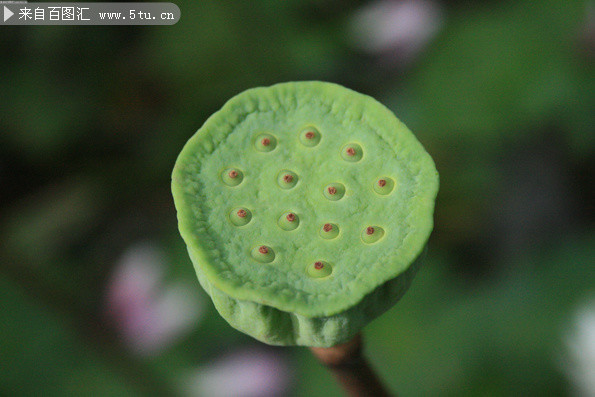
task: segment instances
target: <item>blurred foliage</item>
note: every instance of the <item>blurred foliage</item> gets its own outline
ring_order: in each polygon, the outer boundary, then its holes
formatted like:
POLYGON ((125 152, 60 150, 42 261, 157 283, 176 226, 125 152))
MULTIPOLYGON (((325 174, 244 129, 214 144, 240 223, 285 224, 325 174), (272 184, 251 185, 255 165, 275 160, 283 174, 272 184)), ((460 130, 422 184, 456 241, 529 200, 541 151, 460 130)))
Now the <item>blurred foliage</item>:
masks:
MULTIPOLYGON (((369 357, 390 386, 404 395, 567 395, 571 388, 563 374, 563 331, 576 305, 593 291, 593 169, 595 110, 593 14, 585 0, 442 2, 445 26, 412 62, 402 65, 383 61, 384 54, 360 54, 350 38, 353 14, 371 2, 327 0, 247 2, 177 2, 183 17, 175 26, 143 27, 3 27, 1 36, 0 135, 0 301, 2 320, 0 327, 0 395, 120 395, 175 394, 182 372, 209 363, 226 351, 257 343, 229 327, 209 305, 199 324, 184 339, 157 355, 146 357, 133 353, 105 315, 105 296, 110 274, 127 248, 140 241, 151 241, 167 253, 167 279, 191 281, 200 290, 178 232, 169 188, 170 171, 184 143, 227 99, 247 88, 284 81, 311 79, 334 81, 378 98, 412 129, 436 161, 442 182, 427 262, 405 299, 366 329, 369 357)), ((303 348, 272 350, 287 355, 295 373, 289 396, 337 395, 337 385, 303 348)))

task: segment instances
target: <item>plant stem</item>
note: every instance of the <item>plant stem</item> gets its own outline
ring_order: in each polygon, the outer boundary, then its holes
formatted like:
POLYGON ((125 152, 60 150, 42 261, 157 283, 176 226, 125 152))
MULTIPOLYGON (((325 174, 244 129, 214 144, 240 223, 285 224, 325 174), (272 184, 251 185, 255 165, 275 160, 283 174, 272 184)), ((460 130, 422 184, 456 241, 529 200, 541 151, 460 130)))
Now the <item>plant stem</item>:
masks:
POLYGON ((391 396, 379 379, 363 355, 363 338, 361 332, 351 340, 345 343, 327 348, 311 347, 310 349, 317 359, 331 371, 339 383, 350 396, 355 397, 367 397, 371 396, 386 397, 391 396))

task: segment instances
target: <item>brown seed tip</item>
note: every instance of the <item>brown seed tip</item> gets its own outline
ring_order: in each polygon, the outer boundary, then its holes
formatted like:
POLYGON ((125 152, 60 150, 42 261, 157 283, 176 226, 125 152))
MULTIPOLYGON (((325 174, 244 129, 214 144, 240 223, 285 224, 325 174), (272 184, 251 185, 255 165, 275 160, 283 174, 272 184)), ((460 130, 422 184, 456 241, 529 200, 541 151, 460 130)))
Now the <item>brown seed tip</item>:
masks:
POLYGON ((328 187, 328 192, 331 196, 332 195, 336 194, 337 190, 336 188, 331 186, 332 187, 328 187))
POLYGON ((378 182, 379 187, 384 187, 386 184, 386 180, 382 179, 381 178, 378 182))
POLYGON ((369 226, 371 227, 367 227, 366 232, 368 235, 372 235, 374 232, 375 231, 373 227, 369 226))
POLYGON ((293 222, 296 218, 295 214, 291 213, 289 213, 286 217, 286 218, 289 222, 293 222))
POLYGON ((230 170, 228 174, 230 178, 234 179, 235 178, 238 176, 238 172, 235 170, 230 170))
POLYGON ((333 228, 331 224, 328 223, 323 226, 323 230, 326 232, 330 232, 333 228))
POLYGON ((313 139, 315 135, 315 133, 311 131, 309 131, 305 134, 305 138, 308 139, 313 139))
POLYGON ((322 262, 318 261, 319 262, 315 262, 314 266, 316 270, 319 270, 323 268, 324 266, 324 264, 322 262))
POLYGON ((351 147, 348 147, 346 150, 347 155, 352 156, 354 156, 356 153, 355 149, 351 147))
POLYGON ((241 218, 247 217, 246 216, 247 214, 245 210, 241 209, 237 211, 237 215, 241 218))
POLYGON ((283 178, 284 182, 289 183, 291 183, 293 180, 293 176, 289 174, 285 174, 283 178))
POLYGON ((263 138, 261 142, 263 146, 268 146, 270 143, 270 139, 268 138, 263 138))
POLYGON ((258 251, 262 254, 267 254, 268 252, 268 248, 265 246, 260 246, 258 251))

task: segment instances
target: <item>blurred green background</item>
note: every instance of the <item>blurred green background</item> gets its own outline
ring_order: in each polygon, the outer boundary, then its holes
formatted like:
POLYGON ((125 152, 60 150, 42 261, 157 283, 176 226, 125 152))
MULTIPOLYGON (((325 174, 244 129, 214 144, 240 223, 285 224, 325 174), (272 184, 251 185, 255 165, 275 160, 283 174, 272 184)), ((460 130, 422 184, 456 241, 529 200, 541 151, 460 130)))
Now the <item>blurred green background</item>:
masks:
POLYGON ((548 0, 522 1, 393 0, 271 0, 247 2, 177 1, 183 17, 175 26, 131 27, 0 27, 0 370, 0 396, 82 396, 184 395, 209 396, 332 396, 341 394, 330 375, 302 348, 272 348, 259 343, 231 328, 221 319, 198 284, 178 231, 170 189, 170 175, 175 159, 187 139, 232 96, 248 88, 293 80, 327 80, 373 96, 390 108, 414 132, 435 160, 442 182, 426 262, 403 301, 366 328, 367 355, 391 389, 403 396, 498 396, 595 395, 595 242, 593 207, 593 158, 595 147, 595 4, 591 1, 548 0))

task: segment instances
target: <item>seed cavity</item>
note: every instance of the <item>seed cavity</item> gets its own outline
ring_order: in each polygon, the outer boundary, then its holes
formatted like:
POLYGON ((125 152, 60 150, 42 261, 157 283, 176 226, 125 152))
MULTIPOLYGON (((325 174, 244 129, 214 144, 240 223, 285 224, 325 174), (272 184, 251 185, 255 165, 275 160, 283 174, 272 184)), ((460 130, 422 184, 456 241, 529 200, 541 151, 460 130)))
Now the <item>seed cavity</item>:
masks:
POLYGON ((238 226, 243 226, 247 224, 251 221, 252 217, 251 211, 243 207, 239 207, 232 210, 229 214, 229 219, 233 225, 238 226))
POLYGON ((221 178, 224 184, 231 187, 239 185, 243 180, 243 174, 239 169, 235 168, 225 169, 221 174, 221 178))
POLYGON ((312 147, 316 146, 320 142, 321 136, 320 132, 315 128, 310 126, 305 128, 300 132, 299 139, 303 145, 308 147, 312 147))
POLYGON ((323 278, 327 277, 331 274, 333 270, 332 265, 325 261, 316 261, 308 266, 306 271, 309 276, 313 278, 323 278))
POLYGON ((254 144, 256 149, 261 152, 269 152, 275 149, 277 144, 277 140, 276 139, 273 135, 269 134, 260 134, 256 139, 254 144))
POLYGON ((320 236, 324 239, 328 239, 328 240, 336 238, 339 234, 339 228, 336 224, 330 223, 325 223, 321 228, 319 232, 320 236))
POLYGON ((272 262, 275 258, 275 254, 274 250, 270 247, 265 245, 261 245, 253 248, 251 252, 252 258, 259 262, 264 263, 268 263, 272 262))
POLYGON ((390 194, 393 190, 395 186, 395 183, 393 179, 388 177, 381 177, 374 182, 373 188, 376 193, 380 195, 386 195, 390 194))
POLYGON ((341 199, 344 196, 345 192, 345 187, 343 184, 339 183, 333 183, 326 186, 325 187, 323 193, 326 198, 332 201, 336 201, 341 199))
POLYGON ((356 143, 348 143, 342 148, 341 152, 341 156, 345 161, 352 162, 357 162, 361 160, 363 156, 363 151, 360 145, 356 143))
POLYGON ((384 229, 378 226, 367 226, 362 232, 361 237, 362 241, 367 244, 372 244, 378 241, 383 237, 385 233, 384 229))
POLYGON ((287 231, 291 231, 296 229, 299 225, 300 221, 298 215, 293 212, 287 212, 282 214, 279 218, 277 222, 279 227, 284 230, 287 231))
POLYGON ((297 183, 299 178, 298 178, 297 174, 291 171, 287 170, 283 170, 278 174, 277 178, 277 182, 279 186, 283 189, 290 189, 294 187, 297 183))

